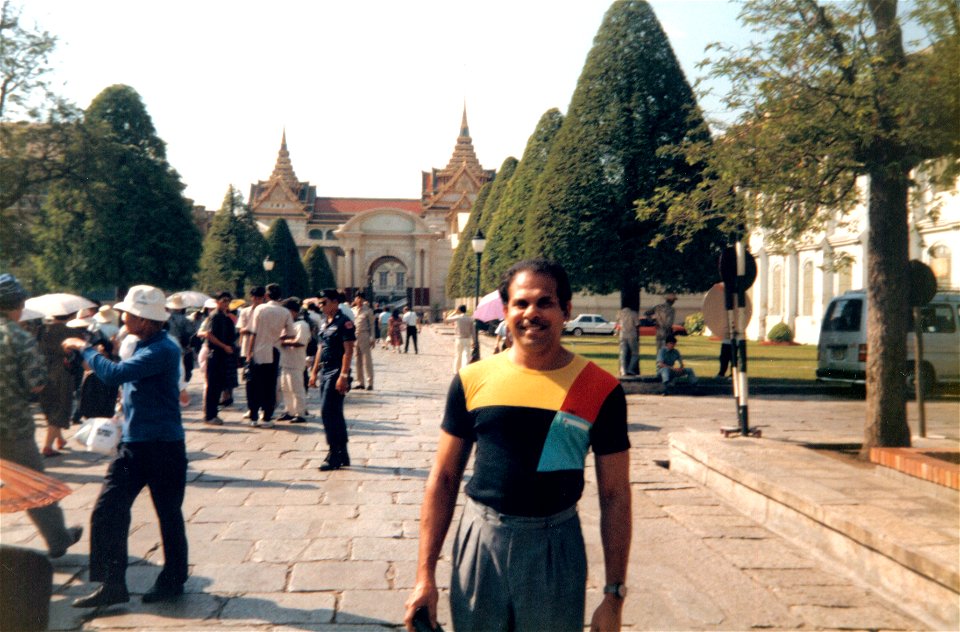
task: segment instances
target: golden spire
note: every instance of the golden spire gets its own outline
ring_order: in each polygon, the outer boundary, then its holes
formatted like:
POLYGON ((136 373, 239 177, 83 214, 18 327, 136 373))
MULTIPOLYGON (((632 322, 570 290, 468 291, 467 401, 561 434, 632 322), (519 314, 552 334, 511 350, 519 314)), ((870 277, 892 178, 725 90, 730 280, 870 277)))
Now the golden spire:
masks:
POLYGON ((278 155, 277 161, 273 172, 271 176, 271 180, 278 179, 284 181, 289 186, 294 189, 299 188, 299 182, 293 169, 292 164, 287 146, 286 137, 284 128, 282 136, 281 146, 278 155))

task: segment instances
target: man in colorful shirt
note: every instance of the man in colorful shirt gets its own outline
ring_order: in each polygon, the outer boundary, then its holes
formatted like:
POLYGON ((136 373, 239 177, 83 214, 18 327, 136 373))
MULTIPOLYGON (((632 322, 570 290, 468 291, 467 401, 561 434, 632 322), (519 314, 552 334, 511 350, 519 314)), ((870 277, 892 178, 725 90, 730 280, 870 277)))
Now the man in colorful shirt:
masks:
POLYGON ((436 625, 438 594, 435 569, 451 521, 463 473, 471 452, 476 444, 473 474, 465 490, 468 495, 453 549, 453 575, 450 588, 451 614, 455 630, 517 629, 522 630, 581 631, 585 620, 586 556, 576 505, 583 491, 585 457, 591 447, 595 455, 606 579, 603 600, 592 616, 592 630, 620 629, 631 530, 629 460, 625 395, 617 380, 591 362, 564 349, 560 342, 564 324, 571 312, 571 289, 565 270, 555 263, 540 259, 520 262, 507 271, 500 289, 514 343, 508 351, 460 369, 449 390, 436 461, 429 476, 421 514, 419 556, 416 587, 407 603, 406 626, 412 632, 414 613, 426 606, 431 624, 436 625))
MULTIPOLYGON (((22 314, 27 293, 12 274, 0 274, 0 412, 0 458, 43 472, 44 465, 35 441, 35 422, 29 399, 42 390, 46 374, 45 363, 35 339, 17 324, 22 314)), ((50 558, 61 558, 68 548, 80 539, 83 530, 79 526, 67 528, 64 521, 64 515, 57 502, 45 506, 28 509, 27 514, 47 543, 50 558)))

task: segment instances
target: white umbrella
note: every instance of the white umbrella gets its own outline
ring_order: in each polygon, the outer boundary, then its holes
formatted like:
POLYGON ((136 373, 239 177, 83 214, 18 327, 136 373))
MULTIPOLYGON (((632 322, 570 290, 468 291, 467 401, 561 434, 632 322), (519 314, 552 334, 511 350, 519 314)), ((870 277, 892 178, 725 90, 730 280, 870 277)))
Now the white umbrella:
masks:
POLYGON ((72 314, 86 308, 96 307, 96 303, 81 296, 65 293, 52 293, 30 298, 25 301, 25 308, 34 312, 38 312, 45 316, 62 316, 72 314))
POLYGON ((167 306, 176 297, 182 302, 183 308, 202 308, 207 301, 211 300, 211 297, 201 292, 195 291, 181 291, 170 295, 167 300, 167 306))
POLYGON ((33 320, 42 319, 45 315, 37 311, 24 308, 22 311, 19 321, 22 322, 33 320))
POLYGON ((502 320, 504 316, 503 304, 498 290, 481 297, 477 307, 473 314, 474 319, 484 322, 495 320, 502 320))

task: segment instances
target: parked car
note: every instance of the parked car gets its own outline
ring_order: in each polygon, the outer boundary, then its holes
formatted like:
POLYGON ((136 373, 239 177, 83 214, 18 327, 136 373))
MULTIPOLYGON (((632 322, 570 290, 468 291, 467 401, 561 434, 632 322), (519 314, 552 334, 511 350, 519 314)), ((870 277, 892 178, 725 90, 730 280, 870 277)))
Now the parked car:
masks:
POLYGON ((581 314, 569 321, 565 322, 564 327, 564 333, 570 333, 575 336, 580 336, 584 334, 596 334, 609 335, 615 333, 616 323, 609 321, 599 314, 581 314))
MULTIPOLYGON (((639 336, 656 336, 656 321, 651 318, 641 318, 639 326, 639 336)), ((675 336, 685 336, 689 334, 683 325, 674 324, 672 328, 675 336)))
MULTIPOLYGON (((865 384, 867 353, 867 298, 864 290, 853 290, 832 299, 825 310, 818 346, 818 367, 816 373, 818 380, 859 384, 865 384)), ((960 292, 939 292, 928 305, 920 308, 924 350, 921 368, 921 388, 926 394, 936 383, 956 383, 960 381, 960 292)), ((907 344, 908 359, 903 371, 907 387, 912 393, 914 386, 916 337, 913 332, 914 326, 911 321, 907 344)))

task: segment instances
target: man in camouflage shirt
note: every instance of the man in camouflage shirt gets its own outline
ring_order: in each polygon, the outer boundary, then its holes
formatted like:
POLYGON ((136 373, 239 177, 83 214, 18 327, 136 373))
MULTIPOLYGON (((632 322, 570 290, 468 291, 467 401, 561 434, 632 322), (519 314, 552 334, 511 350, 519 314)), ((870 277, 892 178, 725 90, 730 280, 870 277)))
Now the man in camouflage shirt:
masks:
MULTIPOLYGON (((44 471, 43 462, 35 442, 35 422, 30 406, 30 397, 40 392, 45 380, 45 363, 34 338, 18 325, 27 294, 14 276, 7 273, 0 275, 0 412, 0 458, 40 471, 44 471)), ((83 528, 76 526, 68 529, 65 525, 63 512, 57 503, 26 510, 47 544, 50 558, 62 557, 68 548, 80 539, 83 528)))

